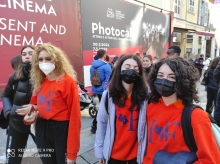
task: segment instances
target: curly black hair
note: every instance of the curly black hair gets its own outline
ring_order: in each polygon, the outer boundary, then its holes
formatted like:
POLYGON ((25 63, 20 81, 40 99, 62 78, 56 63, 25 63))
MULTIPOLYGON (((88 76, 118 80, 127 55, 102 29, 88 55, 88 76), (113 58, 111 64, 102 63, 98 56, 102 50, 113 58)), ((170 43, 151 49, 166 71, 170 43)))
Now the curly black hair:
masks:
POLYGON ((199 99, 197 94, 196 83, 199 79, 200 77, 198 71, 199 70, 192 65, 192 64, 180 57, 171 56, 171 57, 164 58, 154 64, 150 74, 149 75, 148 81, 151 91, 149 98, 150 102, 155 103, 159 102, 159 100, 161 96, 157 91, 155 86, 154 85, 154 81, 156 80, 159 68, 164 64, 166 63, 175 74, 176 78, 176 88, 175 88, 177 95, 178 99, 182 99, 183 105, 188 105, 193 103, 193 101, 197 103, 199 102, 199 99))

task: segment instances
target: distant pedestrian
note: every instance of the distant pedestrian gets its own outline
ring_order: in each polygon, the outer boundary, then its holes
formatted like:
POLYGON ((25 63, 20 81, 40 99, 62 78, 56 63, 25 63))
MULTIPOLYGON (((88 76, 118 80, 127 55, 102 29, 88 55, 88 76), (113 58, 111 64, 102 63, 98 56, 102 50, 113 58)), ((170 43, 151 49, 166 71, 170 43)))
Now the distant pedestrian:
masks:
POLYGON ((159 57, 157 56, 155 56, 153 62, 154 63, 156 63, 159 59, 159 57))
POLYGON ((195 65, 194 61, 194 57, 192 56, 190 56, 188 61, 194 66, 195 66, 194 63, 195 65))
POLYGON ((146 78, 148 78, 148 74, 150 73, 152 67, 153 61, 152 60, 152 56, 151 55, 147 55, 143 57, 142 62, 142 63, 144 70, 146 78))
MULTIPOLYGON (((92 86, 92 92, 96 94, 98 97, 100 103, 102 95, 102 94, 106 88, 107 85, 111 74, 112 70, 109 64, 105 61, 106 59, 106 51, 102 49, 101 49, 97 51, 97 54, 98 60, 94 60, 90 69, 90 79, 92 82, 92 76, 95 70, 96 69, 101 81, 101 85, 97 86, 92 86)), ((92 123, 91 130, 92 133, 95 133, 97 128, 97 123, 96 118, 95 118, 92 123)))
POLYGON ((116 65, 119 58, 118 56, 115 56, 112 61, 111 64, 112 62, 113 66, 114 68, 115 66, 116 65))
POLYGON ((201 79, 202 72, 204 65, 203 66, 204 57, 203 59, 204 55, 200 55, 200 57, 199 58, 195 60, 195 67, 198 69, 200 77, 201 79))
POLYGON ((141 56, 140 53, 136 53, 135 55, 139 57, 141 60, 141 56))
POLYGON ((21 59, 21 55, 17 55, 19 56, 15 56, 15 57, 11 59, 11 65, 14 70, 17 70, 18 67, 21 59))
POLYGON ((211 58, 209 57, 208 56, 204 62, 203 60, 204 70, 205 72, 208 68, 211 62, 211 58))
POLYGON ((111 69, 113 69, 113 65, 110 61, 109 63, 109 56, 107 54, 106 57, 105 61, 110 65, 111 69))
POLYGON ((213 75, 214 77, 214 79, 219 88, 218 91, 216 100, 216 104, 214 114, 214 118, 220 128, 220 63, 219 61, 218 65, 217 65, 213 75))
POLYGON ((127 54, 123 54, 118 58, 117 56, 115 57, 114 58, 112 62, 113 64, 114 63, 113 67, 109 80, 110 81, 114 72, 116 67, 119 60, 127 54), (113 61, 114 61, 115 62, 113 62, 113 61))
POLYGON ((216 106, 216 102, 217 94, 219 88, 215 81, 213 76, 214 70, 215 70, 217 66, 220 61, 220 57, 215 57, 217 58, 214 58, 209 67, 204 74, 206 75, 208 80, 207 91, 207 97, 206 112, 208 112, 210 114, 212 113, 213 107, 213 106, 215 107, 216 106))
POLYGON ((172 46, 168 48, 167 52, 167 56, 180 56, 181 52, 181 48, 178 46, 172 46))

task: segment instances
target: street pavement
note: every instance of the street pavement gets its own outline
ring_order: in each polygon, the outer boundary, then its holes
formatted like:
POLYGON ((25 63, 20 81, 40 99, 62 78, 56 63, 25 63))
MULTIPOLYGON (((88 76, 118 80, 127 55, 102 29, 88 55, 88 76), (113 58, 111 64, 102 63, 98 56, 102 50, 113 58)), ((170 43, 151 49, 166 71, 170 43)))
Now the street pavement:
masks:
MULTIPOLYGON (((80 164, 92 164, 99 163, 97 159, 94 155, 94 146, 95 134, 91 134, 90 129, 91 124, 93 119, 89 116, 88 108, 82 111, 81 110, 82 120, 81 137, 80 150, 78 154, 77 162, 75 163, 80 164)), ((39 157, 33 157, 36 153, 36 146, 31 137, 29 137, 26 149, 30 151, 28 153, 26 150, 25 155, 29 157, 27 157, 23 158, 22 163, 23 164, 42 164, 42 163, 39 157)), ((201 106, 205 109, 206 103, 206 94, 205 87, 200 85, 200 81, 197 83, 200 100, 200 103, 197 104, 201 106)), ((6 132, 7 131, 0 129, 0 157, 4 152, 5 154, 6 136, 6 132)), ((93 100, 98 103, 98 99, 96 98, 93 100)))

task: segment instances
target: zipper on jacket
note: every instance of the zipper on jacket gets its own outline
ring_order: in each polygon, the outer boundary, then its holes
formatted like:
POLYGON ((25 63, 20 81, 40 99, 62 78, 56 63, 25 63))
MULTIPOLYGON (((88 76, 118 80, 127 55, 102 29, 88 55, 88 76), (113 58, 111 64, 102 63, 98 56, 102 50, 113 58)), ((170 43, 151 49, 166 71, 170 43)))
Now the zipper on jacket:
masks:
POLYGON ((140 150, 141 148, 140 153, 140 163, 142 163, 142 140, 141 142, 141 146, 140 150))
MULTIPOLYGON (((142 145, 143 139, 144 137, 140 139, 140 164, 142 164, 143 160, 142 162, 143 159, 142 158, 142 145)), ((146 128, 144 124, 144 130, 146 128)), ((142 132, 142 129, 141 130, 142 132)), ((145 135, 145 134, 144 133, 144 135, 145 135)), ((147 136, 146 135, 146 137, 147 137, 147 136)))
MULTIPOLYGON (((110 118, 110 109, 108 115, 109 131, 109 135, 111 139, 111 131, 110 118)), ((110 138, 109 145, 109 152, 108 157, 110 160, 110 150, 111 140, 110 138)), ((108 163, 107 158, 106 160, 106 164, 108 163)), ((108 110, 109 108, 109 102, 108 104, 108 110)), ((108 100, 109 100, 109 99, 108 98, 108 100)))

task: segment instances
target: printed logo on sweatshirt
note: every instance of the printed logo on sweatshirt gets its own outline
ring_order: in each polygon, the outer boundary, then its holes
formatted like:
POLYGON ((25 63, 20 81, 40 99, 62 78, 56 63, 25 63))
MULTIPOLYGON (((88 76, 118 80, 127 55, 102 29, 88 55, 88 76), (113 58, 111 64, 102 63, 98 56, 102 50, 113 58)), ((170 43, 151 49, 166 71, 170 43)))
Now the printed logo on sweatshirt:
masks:
POLYGON ((118 118, 120 122, 124 123, 122 124, 125 125, 129 122, 126 116, 127 115, 120 114, 119 118, 118 118))
POLYGON ((49 91, 47 96, 43 95, 40 93, 38 93, 39 100, 42 105, 47 105, 46 108, 46 110, 50 110, 51 108, 51 104, 49 103, 55 103, 55 99, 50 97, 52 97, 52 95, 57 95, 55 91, 49 91))
POLYGON ((121 123, 117 124, 117 125, 116 129, 128 127, 128 131, 134 131, 137 129, 134 129, 134 123, 138 123, 138 116, 136 119, 135 114, 137 115, 139 114, 137 110, 131 110, 129 111, 129 115, 126 115, 118 112, 120 111, 116 110, 116 119, 121 123), (129 126, 126 125, 129 123, 129 126), (138 113, 135 113, 136 112, 138 113))
POLYGON ((167 142, 170 137, 174 139, 176 138, 176 133, 178 132, 175 132, 181 128, 180 123, 181 122, 168 122, 164 125, 166 126, 160 126, 157 124, 157 120, 154 120, 154 118, 150 124, 149 129, 150 127, 149 138, 149 142, 153 144, 154 144, 154 141, 158 141, 158 140, 163 142, 167 142), (172 131, 171 129, 172 127, 172 131), (158 137, 155 137, 156 136, 158 137))

